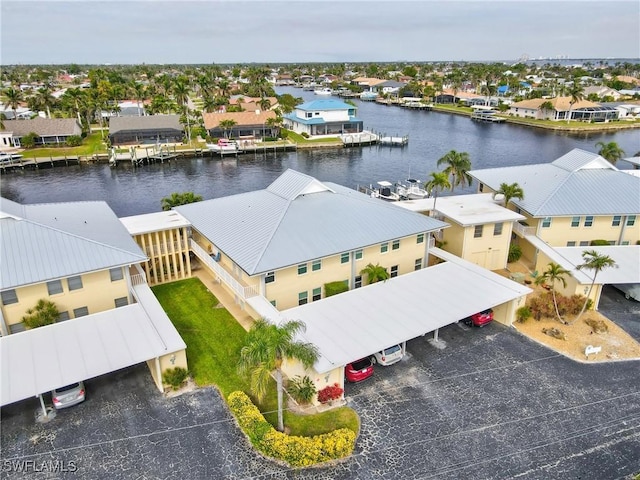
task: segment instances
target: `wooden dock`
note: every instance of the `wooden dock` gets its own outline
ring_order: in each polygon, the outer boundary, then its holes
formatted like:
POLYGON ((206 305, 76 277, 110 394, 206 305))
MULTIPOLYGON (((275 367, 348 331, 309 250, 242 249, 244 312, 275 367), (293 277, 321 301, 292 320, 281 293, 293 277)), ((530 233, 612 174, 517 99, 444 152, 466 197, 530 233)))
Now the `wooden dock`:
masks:
POLYGON ((12 170, 29 168, 34 169, 47 168, 51 168, 59 166, 78 165, 81 159, 77 156, 61 156, 51 157, 20 158, 16 158, 0 162, 0 172, 4 173, 12 170))
POLYGON ((409 140, 408 134, 404 136, 380 136, 379 141, 379 145, 384 146, 396 146, 403 147, 407 145, 409 140))
POLYGON ((501 117, 497 117, 494 112, 490 112, 476 111, 471 114, 470 118, 474 121, 482 122, 487 123, 503 123, 507 120, 501 117))

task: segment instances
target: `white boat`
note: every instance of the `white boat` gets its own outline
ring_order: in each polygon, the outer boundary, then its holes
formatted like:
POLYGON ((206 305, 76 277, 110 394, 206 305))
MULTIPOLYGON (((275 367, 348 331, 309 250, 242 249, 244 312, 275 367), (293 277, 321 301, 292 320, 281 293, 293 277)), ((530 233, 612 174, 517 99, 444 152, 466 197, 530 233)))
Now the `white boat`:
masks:
POLYGON ((21 159, 23 155, 12 153, 4 152, 0 152, 0 162, 5 163, 12 163, 13 161, 17 161, 21 159))
POLYGON ((401 198, 397 192, 393 190, 393 184, 387 181, 377 181, 378 189, 371 188, 371 196, 375 198, 380 198, 384 200, 391 201, 399 201, 401 198))
POLYGON ((360 99, 364 101, 371 101, 376 100, 376 99, 378 95, 376 92, 367 91, 365 91, 360 94, 360 99))
POLYGON ((413 200, 427 198, 429 196, 428 192, 421 187, 421 182, 416 179, 410 178, 406 181, 407 183, 405 187, 404 185, 406 198, 413 200))
POLYGON ((332 89, 328 87, 323 87, 325 88, 316 89, 314 90, 314 94, 317 95, 331 95, 332 93, 332 89))
POLYGON ((238 152, 238 144, 234 141, 223 138, 220 138, 216 144, 209 143, 205 144, 208 150, 222 155, 227 154, 232 154, 238 152))

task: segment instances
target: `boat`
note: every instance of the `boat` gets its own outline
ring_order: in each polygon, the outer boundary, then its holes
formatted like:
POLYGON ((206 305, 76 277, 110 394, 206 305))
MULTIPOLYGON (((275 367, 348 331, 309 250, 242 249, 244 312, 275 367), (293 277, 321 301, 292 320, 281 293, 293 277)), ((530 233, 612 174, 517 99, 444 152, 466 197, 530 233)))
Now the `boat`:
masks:
POLYGON ((360 99, 364 101, 375 101, 378 96, 379 95, 375 92, 369 91, 365 91, 360 94, 360 99))
POLYGON ((331 95, 332 93, 332 89, 328 87, 324 87, 324 88, 315 89, 314 92, 315 95, 331 95))
POLYGON ((207 143, 206 146, 209 151, 222 155, 227 154, 233 154, 238 152, 238 146, 235 141, 224 138, 220 138, 217 143, 213 144, 211 143, 207 143))
POLYGON ((387 181, 377 181, 378 188, 370 187, 371 196, 375 198, 380 198, 384 200, 391 201, 397 201, 402 200, 400 196, 397 192, 392 189, 393 184, 387 181))
POLYGON ((405 191, 405 195, 407 199, 414 200, 428 198, 429 194, 426 190, 421 187, 421 182, 418 180, 413 178, 409 178, 405 181, 408 183, 404 186, 405 191))
POLYGON ((0 152, 0 162, 5 163, 11 163, 14 161, 19 161, 22 157, 22 155, 14 153, 2 152, 0 152))

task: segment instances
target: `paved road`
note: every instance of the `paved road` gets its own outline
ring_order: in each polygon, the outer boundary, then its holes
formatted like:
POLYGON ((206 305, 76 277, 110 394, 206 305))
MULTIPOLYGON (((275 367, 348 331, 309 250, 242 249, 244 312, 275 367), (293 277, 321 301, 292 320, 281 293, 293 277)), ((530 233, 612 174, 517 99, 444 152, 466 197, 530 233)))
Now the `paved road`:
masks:
POLYGON ((640 302, 630 299, 626 299, 623 293, 611 286, 604 286, 599 304, 599 311, 608 318, 614 321, 635 339, 640 342, 640 302))
POLYGON ((78 467, 76 473, 42 472, 28 478, 189 479, 430 479, 622 479, 640 471, 640 389, 639 362, 585 364, 572 362, 495 323, 480 329, 464 329, 455 324, 440 331, 448 346, 445 350, 435 350, 422 337, 409 343, 407 357, 393 367, 377 367, 374 377, 360 384, 346 386, 349 403, 361 415, 362 429, 354 456, 342 462, 304 471, 286 469, 255 454, 237 428, 214 388, 207 388, 166 400, 154 390, 146 365, 124 370, 108 377, 87 381, 88 398, 85 403, 58 413, 57 418, 45 425, 33 423, 36 400, 10 406, 2 410, 2 477, 21 478, 26 476, 8 469, 11 465, 50 466, 78 467))

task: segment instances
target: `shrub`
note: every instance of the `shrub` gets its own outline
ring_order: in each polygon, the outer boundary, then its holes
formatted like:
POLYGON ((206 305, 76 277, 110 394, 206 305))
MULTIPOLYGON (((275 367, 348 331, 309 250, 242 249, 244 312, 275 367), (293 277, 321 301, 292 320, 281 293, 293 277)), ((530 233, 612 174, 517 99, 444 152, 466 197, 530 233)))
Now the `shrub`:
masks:
MULTIPOLYGON (((555 309, 551 292, 546 292, 530 300, 530 308, 533 315, 536 320, 543 318, 550 318, 555 316, 555 309)), ((577 294, 567 297, 556 292, 556 299, 560 316, 573 315, 579 314, 586 297, 577 294)))
POLYGON ((343 280, 345 281, 340 281, 332 282, 324 284, 325 292, 325 297, 329 297, 349 290, 348 284, 348 280, 343 280))
POLYGON ((303 132, 302 131, 301 136, 308 139, 310 136, 307 132, 303 132))
POLYGON ((508 263, 516 262, 520 259, 522 255, 522 251, 521 247, 517 244, 516 244, 511 243, 509 248, 508 259, 508 263))
POLYGON ((27 133, 29 134, 23 136, 20 141, 22 146, 25 148, 33 148, 35 145, 36 140, 38 139, 38 135, 34 132, 27 133))
POLYGON ((595 239, 597 240, 593 240, 590 242, 590 246, 609 246, 610 244, 607 240, 601 239, 595 239))
POLYGON ((311 402, 317 391, 314 383, 306 374, 304 377, 296 376, 291 381, 288 389, 293 398, 300 404, 306 404, 311 402))
POLYGON ((530 307, 525 305, 517 309, 516 312, 517 321, 521 323, 525 323, 532 315, 532 313, 530 307))
POLYGON ((326 403, 333 400, 339 399, 342 395, 344 391, 339 385, 338 383, 334 383, 333 385, 329 385, 325 387, 318 392, 318 401, 321 403, 326 403))
POLYGON ((265 455, 285 462, 294 467, 303 467, 348 456, 353 452, 356 436, 352 430, 344 428, 325 434, 311 437, 290 436, 276 430, 264 418, 258 409, 244 392, 237 391, 231 393, 228 398, 229 407, 236 418, 240 427, 249 438, 254 447, 265 455))
POLYGON ((188 373, 186 369, 180 367, 176 367, 172 369, 168 369, 163 373, 162 378, 164 383, 170 385, 174 390, 178 390, 186 380, 188 373))
POLYGON ((66 143, 67 146, 72 147, 80 146, 82 143, 82 137, 77 135, 73 135, 69 137, 68 137, 65 143, 66 143))
POLYGON ((27 328, 31 329, 55 323, 59 317, 59 310, 53 302, 45 299, 40 299, 33 308, 26 310, 26 315, 21 318, 27 328))

